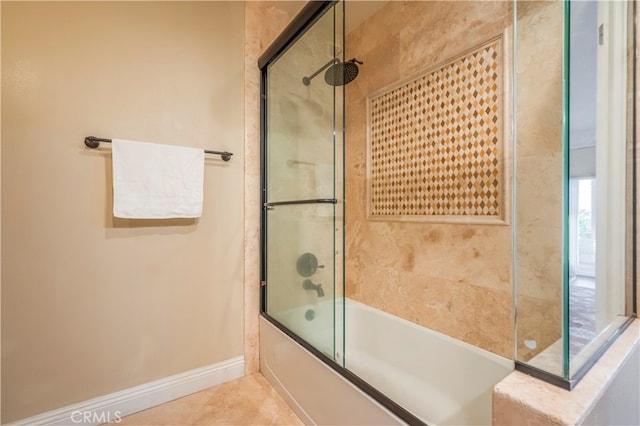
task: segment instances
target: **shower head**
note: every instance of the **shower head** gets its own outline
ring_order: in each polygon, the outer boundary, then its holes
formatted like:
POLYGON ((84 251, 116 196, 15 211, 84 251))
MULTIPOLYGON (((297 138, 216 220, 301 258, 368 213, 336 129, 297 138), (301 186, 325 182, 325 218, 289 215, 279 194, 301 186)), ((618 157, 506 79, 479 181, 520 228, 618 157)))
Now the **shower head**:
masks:
POLYGON ((324 77, 325 81, 330 85, 335 86, 340 86, 348 84, 356 78, 359 72, 358 64, 363 64, 363 63, 354 58, 345 62, 338 61, 327 70, 324 77))
POLYGON ((304 85, 309 86, 312 79, 316 77, 321 72, 327 68, 324 78, 326 83, 332 86, 339 86, 347 84, 354 80, 357 76, 359 71, 357 64, 362 64, 364 63, 354 58, 344 62, 336 58, 334 58, 314 73, 308 77, 303 77, 302 81, 304 85))

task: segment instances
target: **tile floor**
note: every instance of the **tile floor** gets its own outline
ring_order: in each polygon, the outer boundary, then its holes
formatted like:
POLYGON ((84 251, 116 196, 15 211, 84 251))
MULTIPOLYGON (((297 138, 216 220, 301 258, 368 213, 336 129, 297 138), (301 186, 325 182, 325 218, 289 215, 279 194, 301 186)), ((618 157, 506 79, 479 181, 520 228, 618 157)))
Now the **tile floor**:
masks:
POLYGON ((301 421, 271 386, 261 374, 254 374, 160 405, 123 418, 119 425, 153 426, 158 425, 226 425, 230 426, 243 425, 261 426, 280 425, 286 426, 303 425, 301 421))

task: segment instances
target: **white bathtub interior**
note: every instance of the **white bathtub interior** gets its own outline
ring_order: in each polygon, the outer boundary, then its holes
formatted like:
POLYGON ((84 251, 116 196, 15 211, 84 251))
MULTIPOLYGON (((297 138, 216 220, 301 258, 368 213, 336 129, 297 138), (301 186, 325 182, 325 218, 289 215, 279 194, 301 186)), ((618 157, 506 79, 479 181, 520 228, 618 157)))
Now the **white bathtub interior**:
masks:
POLYGON ((336 327, 335 320, 335 309, 341 309, 333 299, 325 298, 316 303, 289 309, 274 313, 273 317, 282 324, 286 326, 289 330, 321 352, 331 358, 334 358, 334 354, 342 351, 341 347, 335 346, 339 341, 335 335, 334 330, 341 327, 336 327))
POLYGON ((325 354, 347 369, 402 406, 424 422, 431 425, 475 425, 491 423, 491 398, 493 386, 514 370, 513 361, 352 300, 346 299, 344 303, 339 299, 334 302, 330 300, 289 310, 279 314, 285 316, 286 324, 296 324, 289 329, 315 347, 327 348, 327 342, 333 341, 335 352, 325 354), (339 319, 344 305, 344 340, 342 333, 342 325, 331 321, 331 317, 339 319), (332 322, 336 325, 335 330, 328 327, 332 322))

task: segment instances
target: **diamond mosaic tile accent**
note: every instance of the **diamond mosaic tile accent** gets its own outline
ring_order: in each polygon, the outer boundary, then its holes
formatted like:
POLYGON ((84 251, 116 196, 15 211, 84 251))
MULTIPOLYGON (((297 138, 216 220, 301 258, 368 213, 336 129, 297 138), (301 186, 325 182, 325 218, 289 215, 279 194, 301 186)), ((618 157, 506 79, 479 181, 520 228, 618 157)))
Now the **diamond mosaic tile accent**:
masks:
POLYGON ((369 213, 371 217, 393 219, 399 217, 468 216, 501 217, 503 208, 502 87, 502 38, 498 38, 417 78, 369 99, 369 145, 368 150, 369 190, 369 213))

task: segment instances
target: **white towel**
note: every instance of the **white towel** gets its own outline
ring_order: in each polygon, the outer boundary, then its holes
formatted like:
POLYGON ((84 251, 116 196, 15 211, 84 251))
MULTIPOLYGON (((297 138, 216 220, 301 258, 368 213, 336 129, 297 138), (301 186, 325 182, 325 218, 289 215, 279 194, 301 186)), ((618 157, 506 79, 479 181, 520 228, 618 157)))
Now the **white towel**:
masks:
POLYGON ((204 150, 199 149, 114 139, 112 143, 114 207, 114 216, 121 218, 152 219, 183 218, 195 218, 201 216, 203 200, 204 150))

